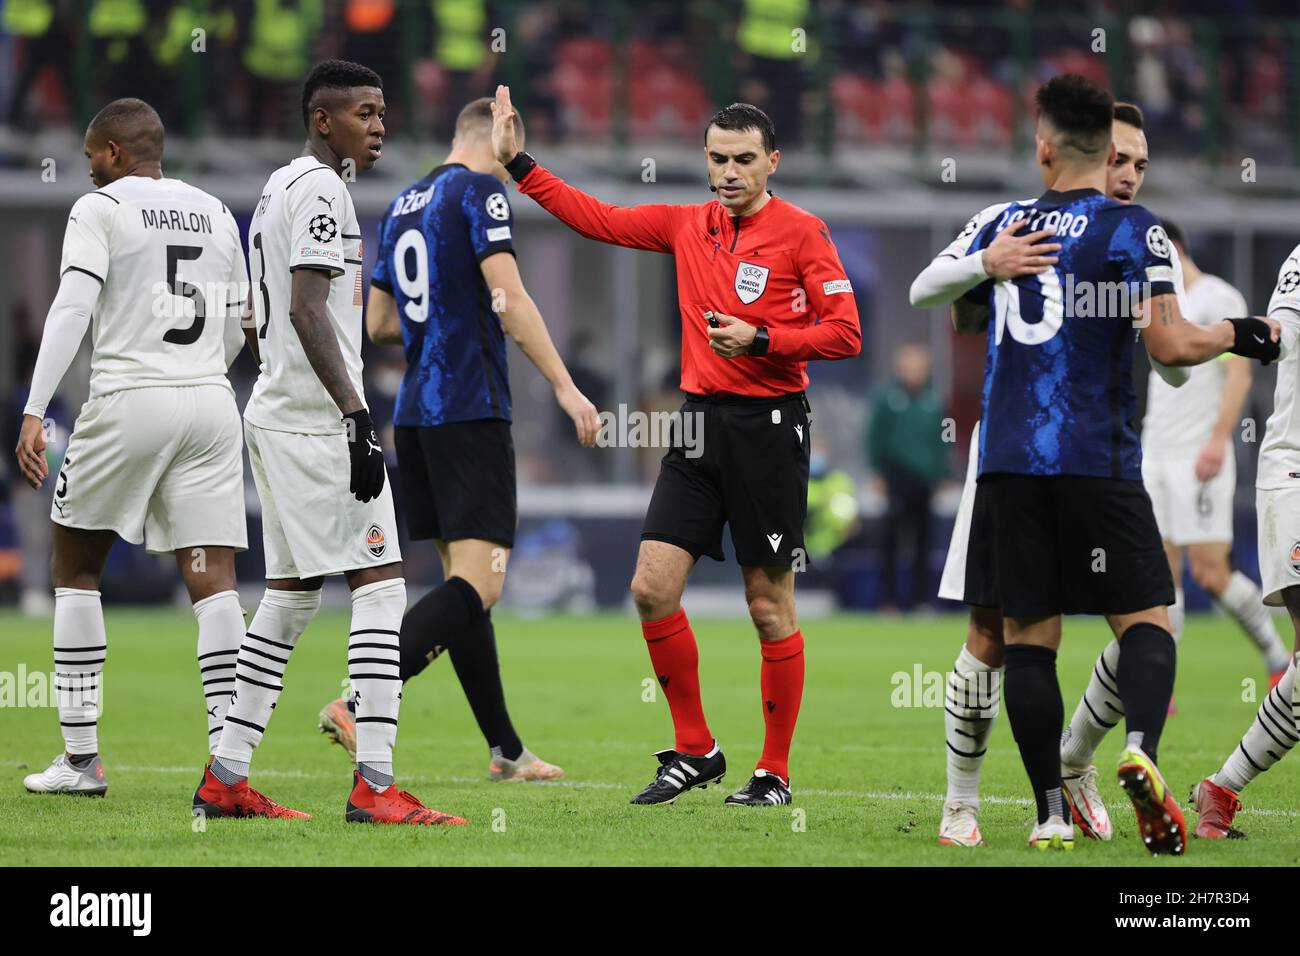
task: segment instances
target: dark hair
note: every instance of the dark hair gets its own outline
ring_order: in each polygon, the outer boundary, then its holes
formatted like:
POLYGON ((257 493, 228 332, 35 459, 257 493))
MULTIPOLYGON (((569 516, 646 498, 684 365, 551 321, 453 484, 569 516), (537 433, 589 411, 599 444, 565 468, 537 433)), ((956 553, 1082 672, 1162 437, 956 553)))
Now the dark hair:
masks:
POLYGON ((761 109, 751 104, 737 102, 725 107, 716 112, 706 126, 706 138, 708 128, 716 126, 721 129, 732 131, 740 131, 757 130, 760 134, 765 151, 771 154, 776 148, 775 128, 771 118, 761 109))
POLYGON ((163 152, 164 132, 163 124, 156 110, 145 101, 135 98, 122 98, 110 102, 93 117, 87 128, 88 135, 101 139, 113 141, 126 148, 132 157, 139 160, 161 160, 163 152))
POLYGON ((317 64, 310 72, 304 83, 302 95, 302 116, 305 128, 310 129, 311 104, 314 96, 319 90, 326 89, 344 90, 356 87, 370 87, 383 88, 382 80, 379 75, 369 68, 360 64, 340 59, 330 59, 317 64))
POLYGON ((1180 226, 1171 220, 1162 217, 1160 224, 1168 236, 1170 240, 1185 250, 1187 245, 1184 233, 1180 226))
MULTIPOLYGON (((474 126, 486 127, 490 131, 493 121, 491 107, 494 100, 490 97, 480 97, 472 101, 462 108, 456 119, 455 131, 458 136, 462 131, 474 126)), ((516 108, 514 113, 513 124, 516 136, 524 136, 524 128, 522 118, 516 108)))
POLYGON ((1041 118, 1045 118, 1062 136, 1062 145, 1090 157, 1107 150, 1111 141, 1111 133, 1115 110, 1112 95, 1085 78, 1074 74, 1063 74, 1052 77, 1037 90, 1035 97, 1041 118))
POLYGON ((1144 115, 1140 107, 1135 104, 1126 102, 1118 102, 1114 103, 1113 117, 1114 121, 1123 122, 1140 130, 1144 129, 1144 115))

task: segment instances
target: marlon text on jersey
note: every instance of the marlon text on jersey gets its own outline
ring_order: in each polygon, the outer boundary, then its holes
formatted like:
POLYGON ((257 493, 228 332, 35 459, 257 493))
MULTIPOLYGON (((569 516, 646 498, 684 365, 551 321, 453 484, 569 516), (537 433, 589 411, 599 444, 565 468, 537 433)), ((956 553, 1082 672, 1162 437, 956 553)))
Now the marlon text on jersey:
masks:
POLYGON ((141 208, 142 223, 146 228, 165 229, 177 231, 212 234, 212 225, 210 216, 202 213, 172 209, 157 209, 141 208))

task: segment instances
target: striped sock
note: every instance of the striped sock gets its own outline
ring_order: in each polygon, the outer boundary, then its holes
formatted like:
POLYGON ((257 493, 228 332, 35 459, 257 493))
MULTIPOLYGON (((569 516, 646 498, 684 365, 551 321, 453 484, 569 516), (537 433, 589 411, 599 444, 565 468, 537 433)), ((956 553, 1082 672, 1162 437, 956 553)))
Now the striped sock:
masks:
POLYGON ((402 683, 400 675, 400 629, 406 606, 405 579, 397 578, 362 586, 352 592, 352 617, 348 651, 348 664, 356 716, 357 765, 362 777, 373 790, 381 791, 392 785, 392 753, 396 738, 402 683))
POLYGON ((1092 764, 1095 752, 1104 737, 1124 716, 1123 704, 1119 696, 1118 677, 1120 646, 1117 640, 1112 639, 1099 656, 1094 666, 1089 684, 1061 738, 1061 762, 1067 766, 1083 768, 1092 764))
POLYGON ((1281 640, 1268 608, 1264 605, 1260 588, 1248 577, 1239 571, 1234 571, 1227 586, 1217 602, 1236 622, 1257 647, 1264 658, 1270 674, 1288 667, 1289 656, 1281 640))
POLYGON ((194 603, 193 608, 198 625, 197 657, 204 696, 208 729, 207 744, 210 751, 216 747, 224 722, 225 715, 234 692, 236 658, 245 633, 245 624, 237 592, 232 590, 218 593, 194 603))
POLYGON ((213 753, 225 767, 235 769, 242 766, 242 776, 246 776, 253 752, 260 742, 282 688, 283 673, 292 649, 320 607, 321 591, 290 591, 267 588, 241 645, 235 669, 235 693, 230 701, 219 743, 213 753))
POLYGON ((1240 793, 1257 775, 1266 771, 1285 756, 1300 738, 1297 728, 1297 715, 1300 711, 1300 701, 1296 700, 1296 661, 1293 657, 1280 683, 1268 693, 1258 709, 1256 717, 1238 745, 1212 779, 1218 785, 1240 793))
POLYGON ((948 677, 944 719, 947 750, 947 802, 959 802, 978 810, 980 771, 994 719, 1000 710, 1002 669, 992 667, 979 660, 964 645, 948 677))
POLYGON ((99 591, 56 587, 53 627, 55 682, 61 730, 69 755, 92 755, 98 753, 97 726, 101 700, 101 677, 106 656, 106 634, 99 591))

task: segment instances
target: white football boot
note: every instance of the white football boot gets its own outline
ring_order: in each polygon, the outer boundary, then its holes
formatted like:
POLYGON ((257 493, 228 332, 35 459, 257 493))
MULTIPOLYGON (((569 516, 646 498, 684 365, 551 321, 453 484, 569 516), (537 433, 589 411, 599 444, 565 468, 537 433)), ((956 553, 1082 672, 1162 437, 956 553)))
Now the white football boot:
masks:
POLYGON ((104 796, 108 789, 101 759, 97 755, 91 764, 82 770, 73 766, 66 753, 60 753, 45 771, 25 776, 23 783, 26 789, 33 793, 64 793, 88 796, 104 796))
POLYGON ((1073 824, 1054 814, 1046 821, 1035 826, 1031 832, 1028 841, 1028 845, 1041 851, 1052 849, 1059 850, 1072 850, 1074 845, 1074 829, 1073 824))
POLYGON ((1112 824, 1098 788, 1096 766, 1090 765, 1082 768, 1063 764, 1061 766, 1062 790, 1074 821, 1078 825, 1084 836, 1105 842, 1112 840, 1114 833, 1112 824))
POLYGON ((496 782, 507 781, 520 782, 543 781, 555 781, 563 778, 564 772, 562 768, 544 761, 525 748, 517 759, 512 761, 503 756, 493 757, 489 764, 489 780, 496 782))
POLYGON ((939 845, 978 847, 984 844, 978 825, 977 810, 973 807, 958 801, 945 802, 938 840, 939 845))

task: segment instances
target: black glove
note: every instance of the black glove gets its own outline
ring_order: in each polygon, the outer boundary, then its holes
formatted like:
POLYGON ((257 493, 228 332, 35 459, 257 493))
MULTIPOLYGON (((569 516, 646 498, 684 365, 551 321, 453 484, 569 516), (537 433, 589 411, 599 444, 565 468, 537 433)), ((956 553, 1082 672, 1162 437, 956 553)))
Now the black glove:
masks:
POLYGON ((1238 355, 1259 360, 1262 366, 1280 358, 1280 343, 1272 341, 1272 330, 1266 321, 1252 317, 1227 319, 1234 327, 1235 341, 1228 351, 1238 355))
POLYGON ((386 472, 383 452, 367 409, 362 408, 343 416, 350 458, 350 490, 359 501, 366 502, 378 497, 383 490, 386 472))

